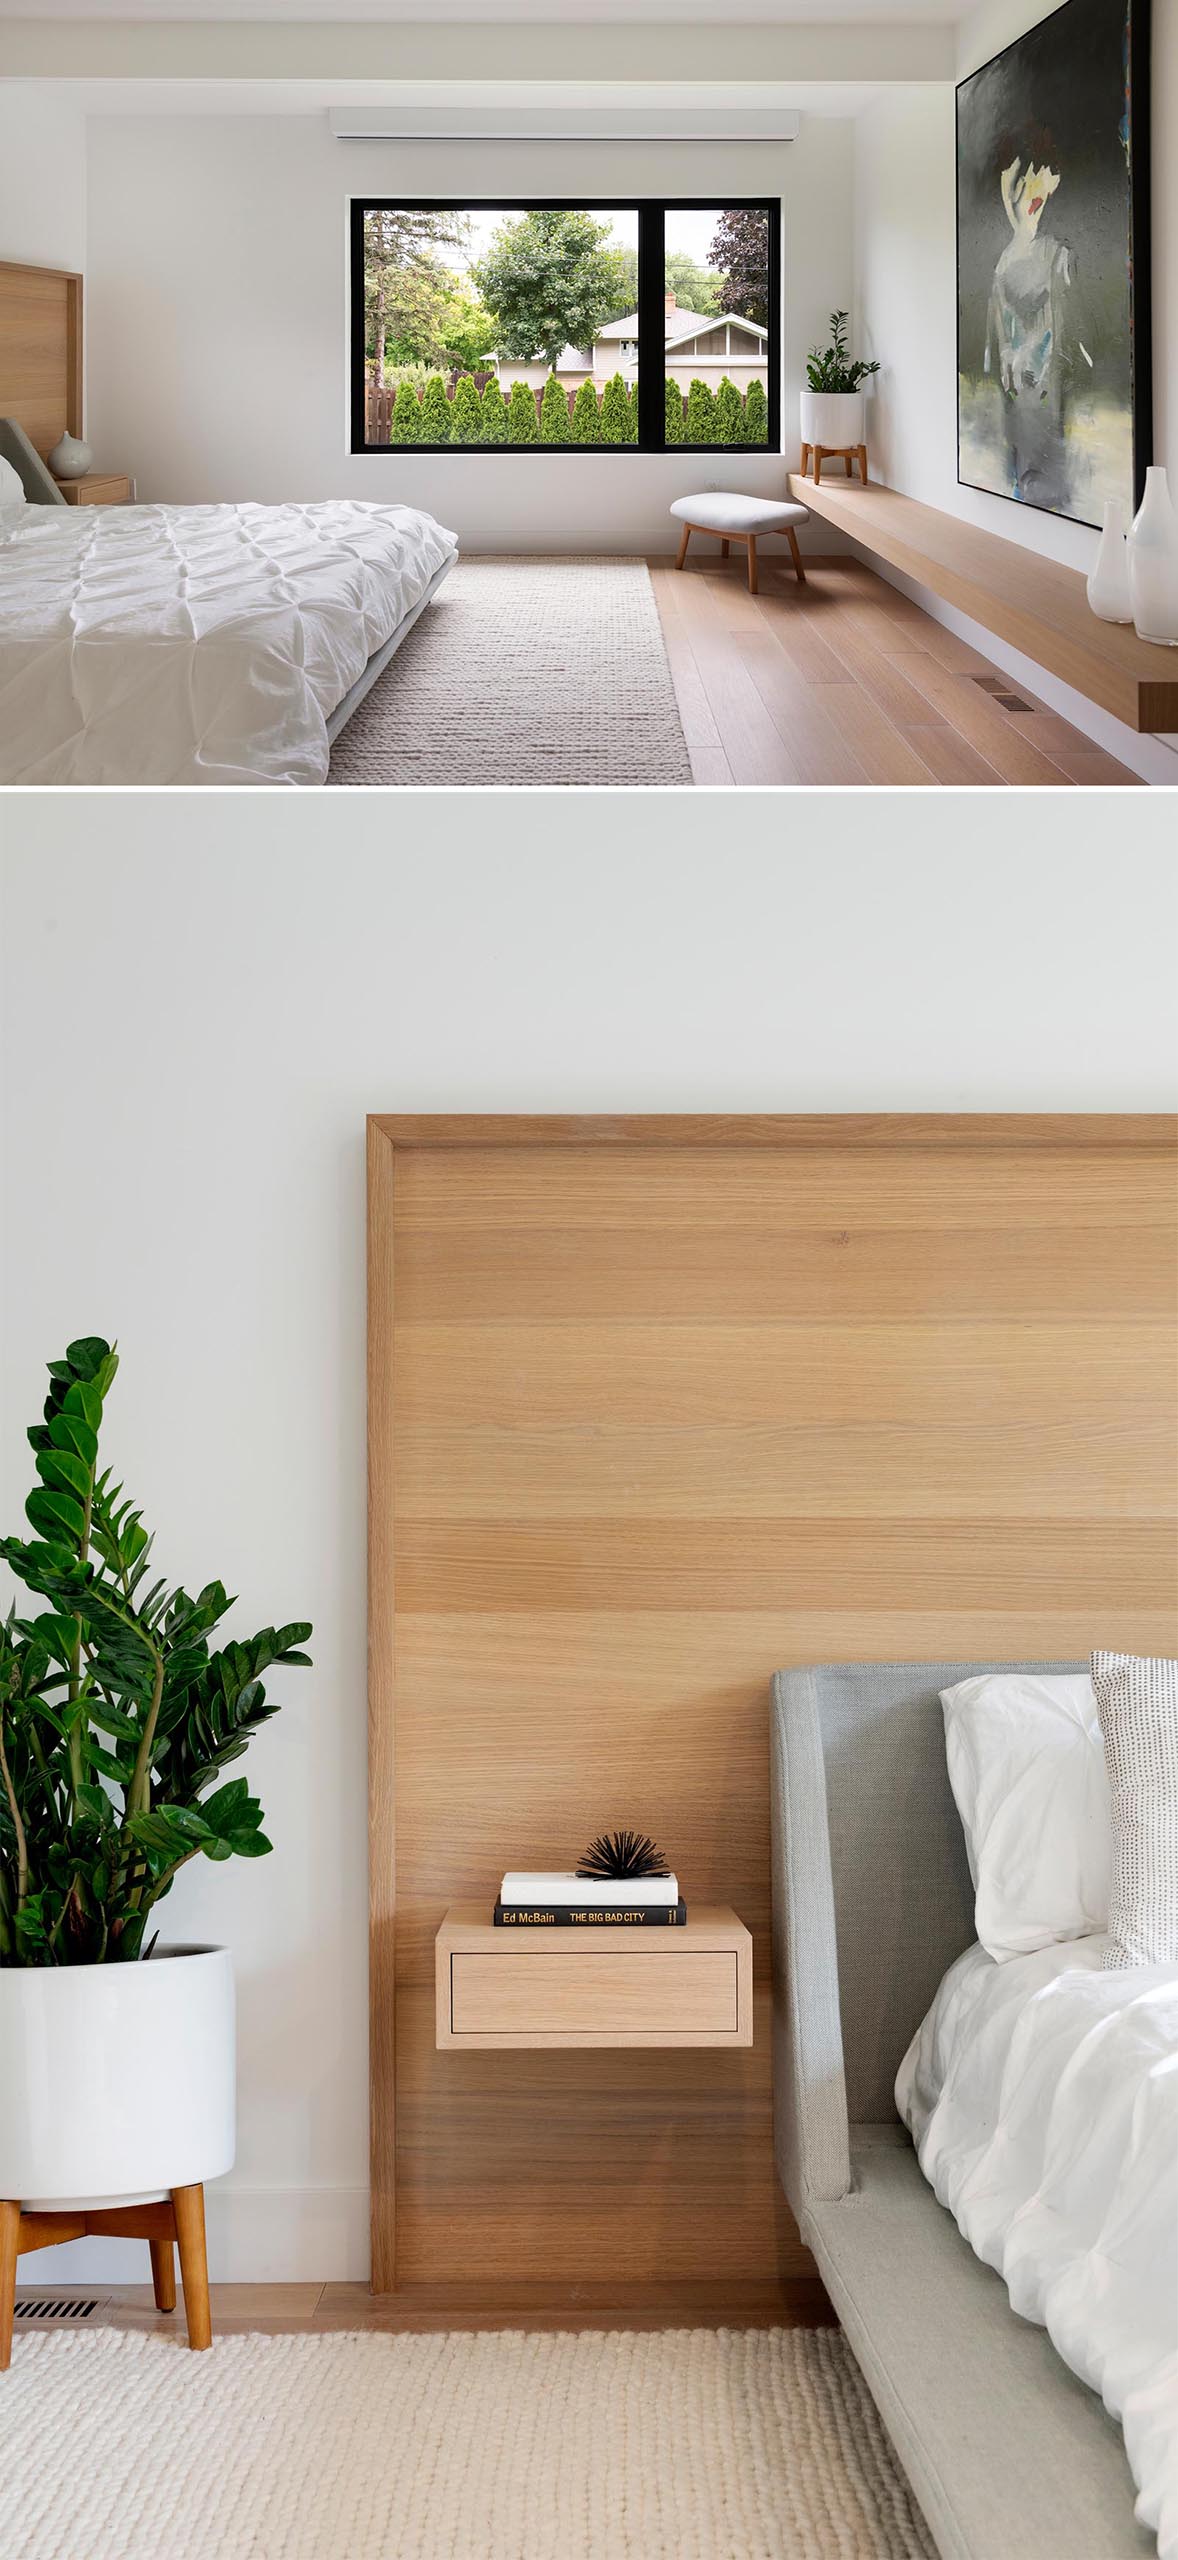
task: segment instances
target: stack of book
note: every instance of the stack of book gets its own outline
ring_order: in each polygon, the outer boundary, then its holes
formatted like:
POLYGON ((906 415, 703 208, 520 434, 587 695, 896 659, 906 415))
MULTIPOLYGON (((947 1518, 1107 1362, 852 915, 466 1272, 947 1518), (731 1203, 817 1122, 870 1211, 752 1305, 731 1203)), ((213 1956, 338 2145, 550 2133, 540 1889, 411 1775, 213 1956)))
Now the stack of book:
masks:
POLYGON ((492 1918, 496 1926, 594 1928, 684 1925, 687 1910, 674 1874, 607 1879, 589 1878, 570 1872, 510 1871, 504 1875, 492 1918))

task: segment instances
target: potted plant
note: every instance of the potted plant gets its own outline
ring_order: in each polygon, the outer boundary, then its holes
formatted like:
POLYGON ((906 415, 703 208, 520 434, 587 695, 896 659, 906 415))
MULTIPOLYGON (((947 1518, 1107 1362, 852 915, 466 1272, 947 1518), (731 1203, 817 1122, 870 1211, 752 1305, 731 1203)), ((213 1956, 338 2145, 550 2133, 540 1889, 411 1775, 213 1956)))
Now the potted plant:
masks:
POLYGON ((269 1851, 260 1806, 243 1777, 222 1778, 276 1706, 262 1685, 269 1666, 304 1664, 309 1625, 293 1624, 215 1646, 212 1635, 232 1604, 221 1582, 209 1582, 196 1596, 150 1573, 151 1540, 138 1510, 98 1462, 99 1430, 118 1358, 103 1339, 81 1338, 52 1364, 43 1420, 29 1431, 39 1480, 25 1507, 33 1537, 0 1540, 0 1552, 32 1601, 0 1625, 0 2214, 68 2207, 76 2213, 151 2203, 225 2172, 234 2160, 234 2010, 231 1959, 224 1948, 158 1944, 159 1905, 190 1858, 258 1857, 269 1851))
POLYGON ((864 404, 861 384, 879 372, 879 363, 850 358, 847 345, 848 314, 844 311, 830 314, 831 344, 824 350, 812 348, 806 362, 808 389, 801 394, 801 433, 803 445, 837 452, 861 445, 864 440, 864 404))

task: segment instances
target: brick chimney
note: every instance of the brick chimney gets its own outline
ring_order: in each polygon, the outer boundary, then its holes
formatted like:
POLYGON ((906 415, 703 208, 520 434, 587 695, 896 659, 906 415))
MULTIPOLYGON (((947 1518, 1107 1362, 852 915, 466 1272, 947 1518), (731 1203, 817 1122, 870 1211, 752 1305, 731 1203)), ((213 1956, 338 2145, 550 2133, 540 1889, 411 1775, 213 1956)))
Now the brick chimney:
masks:
POLYGON ((668 318, 677 308, 676 293, 672 290, 667 290, 665 294, 665 314, 668 318))

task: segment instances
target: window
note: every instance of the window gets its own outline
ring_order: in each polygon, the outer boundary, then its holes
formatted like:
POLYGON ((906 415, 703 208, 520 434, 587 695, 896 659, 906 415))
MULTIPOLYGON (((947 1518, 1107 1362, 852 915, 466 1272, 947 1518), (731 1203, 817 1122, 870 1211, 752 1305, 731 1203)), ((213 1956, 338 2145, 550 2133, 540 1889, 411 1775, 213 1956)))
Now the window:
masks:
POLYGON ((469 203, 460 207, 382 199, 352 203, 352 450, 362 452, 401 448, 707 449, 717 446, 780 450, 779 207, 764 203, 469 203))

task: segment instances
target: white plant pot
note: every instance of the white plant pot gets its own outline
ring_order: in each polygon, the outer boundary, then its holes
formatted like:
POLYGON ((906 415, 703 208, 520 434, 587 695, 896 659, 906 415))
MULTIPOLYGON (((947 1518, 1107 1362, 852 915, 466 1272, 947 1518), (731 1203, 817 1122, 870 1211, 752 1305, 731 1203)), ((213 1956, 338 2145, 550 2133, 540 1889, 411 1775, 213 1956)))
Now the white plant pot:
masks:
POLYGON ((137 1963, 0 1970, 0 2198, 34 2208, 92 2209, 155 2200, 176 2187, 208 2182, 231 2168, 235 2149, 235 2007, 231 1957, 223 1948, 173 1946, 137 1963))
POLYGON ((804 390, 801 395, 801 439, 803 443, 831 450, 860 445, 864 440, 864 396, 862 392, 834 394, 804 390))
POLYGON ((1122 624, 1131 624, 1133 616, 1124 512, 1120 501, 1110 500, 1106 504, 1104 528, 1096 560, 1087 581, 1087 597, 1092 612, 1102 620, 1122 624))

